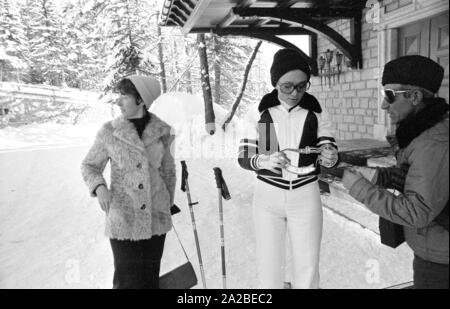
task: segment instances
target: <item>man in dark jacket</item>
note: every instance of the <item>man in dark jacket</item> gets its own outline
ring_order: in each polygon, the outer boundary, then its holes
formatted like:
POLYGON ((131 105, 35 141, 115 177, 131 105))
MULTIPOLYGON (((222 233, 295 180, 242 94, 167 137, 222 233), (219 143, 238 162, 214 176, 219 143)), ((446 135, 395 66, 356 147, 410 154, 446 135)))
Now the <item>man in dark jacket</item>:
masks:
POLYGON ((388 112, 393 124, 397 126, 395 136, 399 147, 396 155, 397 167, 407 170, 401 195, 396 195, 387 190, 396 181, 389 172, 389 169, 376 169, 371 173, 368 169, 346 170, 343 181, 351 196, 362 203, 370 210, 385 219, 402 226, 407 243, 414 252, 414 288, 449 288, 449 238, 448 229, 436 222, 436 218, 441 215, 449 200, 449 132, 448 105, 444 100, 435 96, 439 89, 443 80, 444 70, 438 63, 421 56, 405 56, 389 62, 385 67, 382 83, 385 98, 381 107, 388 112))

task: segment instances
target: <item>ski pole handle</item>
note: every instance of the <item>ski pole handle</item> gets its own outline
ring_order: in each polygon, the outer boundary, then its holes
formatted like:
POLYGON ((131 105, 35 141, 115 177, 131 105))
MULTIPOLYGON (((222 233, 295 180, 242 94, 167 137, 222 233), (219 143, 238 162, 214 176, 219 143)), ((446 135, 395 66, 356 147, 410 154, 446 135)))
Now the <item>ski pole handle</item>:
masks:
POLYGON ((222 172, 220 168, 216 167, 214 168, 213 168, 215 176, 216 184, 218 189, 222 189, 222 181, 223 177, 222 176, 222 172))
POLYGON ((227 186, 224 179, 223 180, 222 172, 220 168, 216 167, 214 170, 217 188, 220 189, 221 189, 222 197, 226 200, 232 199, 230 194, 227 186))
POLYGON ((181 188, 182 191, 185 192, 186 192, 186 187, 188 175, 187 166, 185 160, 181 161, 182 171, 181 188))

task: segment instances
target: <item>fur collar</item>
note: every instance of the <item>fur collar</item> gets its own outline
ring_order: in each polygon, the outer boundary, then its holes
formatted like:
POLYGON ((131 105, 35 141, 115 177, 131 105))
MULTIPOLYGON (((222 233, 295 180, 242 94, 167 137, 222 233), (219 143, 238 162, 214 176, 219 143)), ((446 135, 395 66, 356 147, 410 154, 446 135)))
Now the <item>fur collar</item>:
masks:
POLYGON ((399 148, 406 148, 414 139, 420 135, 425 131, 431 128, 444 119, 448 116, 449 106, 444 99, 440 98, 433 98, 428 102, 425 108, 401 121, 396 131, 396 139, 397 139, 399 148))
POLYGON ((143 132, 142 137, 140 139, 134 124, 124 117, 120 116, 112 121, 113 135, 129 145, 142 151, 145 152, 145 146, 149 145, 163 136, 170 134, 171 129, 170 126, 163 121, 154 114, 150 113, 150 120, 143 132))
MULTIPOLYGON (((277 106, 281 104, 278 98, 278 90, 274 89, 271 93, 265 95, 262 99, 258 107, 259 112, 261 113, 269 108, 277 106)), ((312 95, 306 92, 305 93, 298 105, 303 108, 311 111, 317 113, 321 113, 322 109, 317 99, 312 95)))

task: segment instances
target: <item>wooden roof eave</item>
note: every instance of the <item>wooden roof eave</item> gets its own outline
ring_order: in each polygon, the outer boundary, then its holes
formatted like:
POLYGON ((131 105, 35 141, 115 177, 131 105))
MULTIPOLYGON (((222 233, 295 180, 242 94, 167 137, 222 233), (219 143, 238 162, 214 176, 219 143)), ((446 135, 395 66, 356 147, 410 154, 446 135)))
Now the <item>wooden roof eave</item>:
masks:
POLYGON ((234 28, 223 28, 217 27, 213 29, 194 29, 191 33, 206 33, 211 31, 213 33, 220 36, 243 36, 256 39, 267 41, 285 48, 289 48, 297 50, 308 63, 312 69, 312 75, 318 76, 318 67, 315 58, 310 57, 301 49, 295 45, 284 39, 277 36, 280 35, 315 35, 315 33, 305 29, 291 29, 291 31, 287 31, 287 29, 284 31, 277 29, 270 29, 262 30, 264 29, 234 28))
POLYGON ((245 8, 233 8, 233 13, 242 17, 255 17, 286 21, 296 24, 308 30, 324 36, 338 48, 342 51, 345 56, 350 59, 354 68, 362 67, 361 33, 361 23, 362 13, 361 11, 353 12, 353 14, 348 16, 348 17, 352 16, 353 30, 352 44, 348 41, 339 33, 327 25, 311 18, 302 12, 303 9, 277 9, 245 8))
POLYGON ((164 4, 165 16, 165 24, 168 20, 182 27, 183 33, 196 32, 211 32, 221 35, 241 35, 261 39, 286 47, 294 47, 288 42, 278 37, 278 35, 297 34, 309 34, 313 43, 311 49, 311 57, 307 57, 308 63, 316 63, 312 67, 316 71, 317 46, 314 42, 317 38, 317 34, 323 35, 339 49, 351 61, 353 68, 362 68, 361 29, 362 7, 321 7, 295 8, 289 7, 299 1, 282 0, 275 8, 265 8, 251 7, 257 0, 245 0, 233 7, 218 25, 205 28, 195 28, 195 24, 207 10, 213 0, 194 0, 195 8, 191 4, 188 8, 183 1, 179 2, 175 0, 167 0, 164 4), (351 19, 351 37, 349 41, 336 31, 326 24, 334 19, 351 19), (239 19, 253 17, 257 20, 249 26, 239 25, 239 19), (278 27, 270 25, 274 21, 282 25, 278 27), (178 4, 183 4, 183 8, 177 8, 178 4), (292 25, 287 27, 283 23, 292 25))

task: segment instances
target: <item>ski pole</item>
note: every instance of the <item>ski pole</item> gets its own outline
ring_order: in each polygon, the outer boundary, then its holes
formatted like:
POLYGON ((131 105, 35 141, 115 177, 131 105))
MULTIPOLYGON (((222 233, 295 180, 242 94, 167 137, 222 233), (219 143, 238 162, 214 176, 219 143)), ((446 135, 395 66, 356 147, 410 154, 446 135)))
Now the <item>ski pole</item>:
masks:
POLYGON ((222 197, 227 200, 231 198, 230 193, 229 195, 228 189, 222 175, 222 172, 220 168, 216 167, 214 170, 216 182, 218 190, 219 208, 220 227, 221 247, 222 272, 223 288, 226 289, 226 273, 225 250, 224 227, 223 212, 222 201, 222 197))
POLYGON ((188 204, 189 206, 194 235, 196 244, 197 252, 202 279, 203 284, 203 288, 206 289, 206 283, 201 253, 198 235, 196 226, 194 213, 193 208, 193 206, 198 204, 198 202, 192 203, 191 198, 188 182, 188 173, 186 163, 185 161, 181 161, 182 169, 182 180, 181 189, 182 191, 187 193, 188 204))

